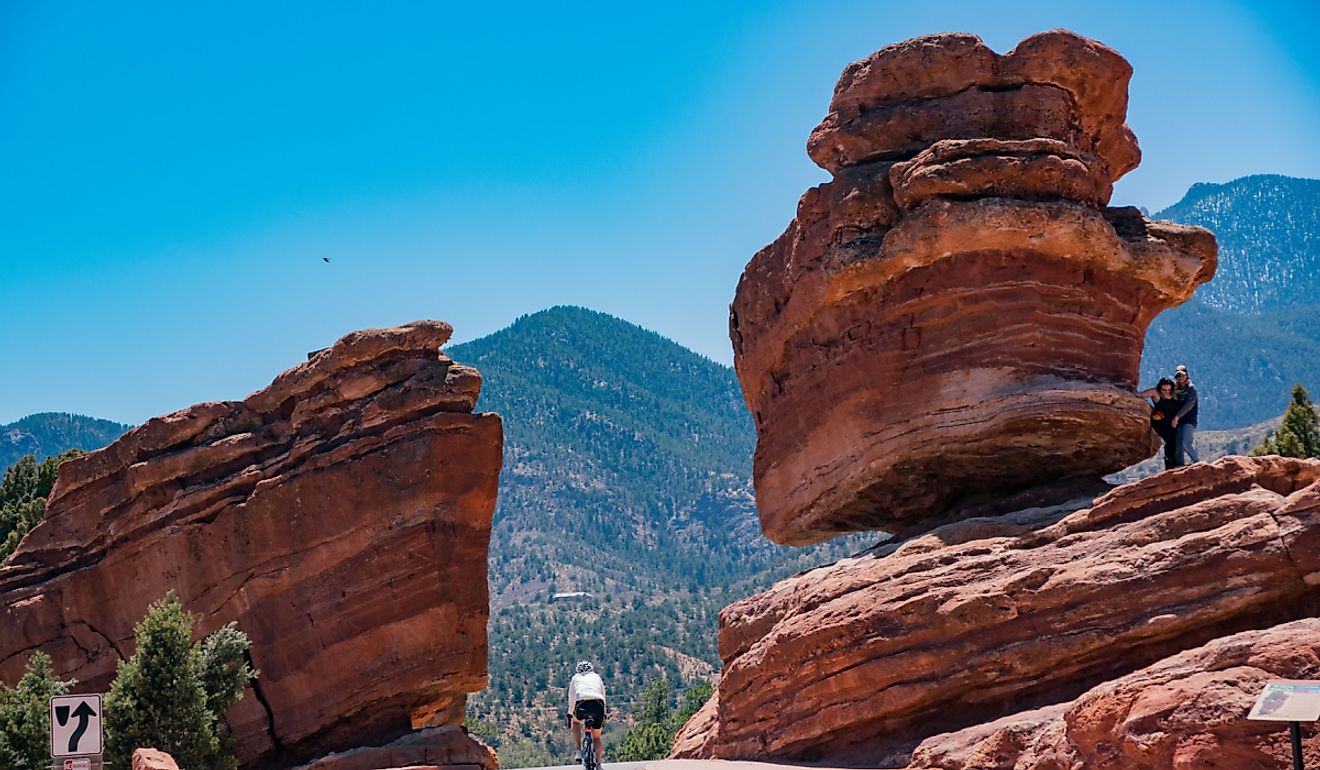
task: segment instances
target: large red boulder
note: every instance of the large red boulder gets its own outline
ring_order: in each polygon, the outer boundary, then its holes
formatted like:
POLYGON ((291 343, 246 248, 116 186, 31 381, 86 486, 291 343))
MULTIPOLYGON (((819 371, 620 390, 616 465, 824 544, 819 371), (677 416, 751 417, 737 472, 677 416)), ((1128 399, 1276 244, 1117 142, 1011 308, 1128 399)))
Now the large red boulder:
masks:
POLYGON ((787 579, 763 593, 728 606, 720 615, 719 647, 723 668, 717 696, 684 728, 675 745, 677 757, 773 758, 901 767, 914 746, 927 737, 1072 699, 1090 687, 1224 635, 1306 616, 1314 610, 1320 578, 1320 460, 1227 457, 1212 464, 1196 464, 1111 491, 1098 499, 966 520, 787 579))
POLYGON ((753 473, 764 532, 776 542, 801 545, 856 530, 910 531, 928 527, 962 501, 988 498, 1075 475, 1103 476, 1153 454, 1145 404, 1133 395, 1145 331, 1155 314, 1187 299, 1215 271, 1216 242, 1204 229, 1148 221, 1135 209, 1106 209, 1114 180, 1136 166, 1140 153, 1125 120, 1129 66, 1115 51, 1069 32, 1053 31, 1026 38, 1010 54, 997 55, 972 35, 935 35, 890 46, 844 70, 827 116, 811 136, 808 153, 835 178, 805 193, 786 232, 749 261, 731 306, 730 325, 737 372, 759 434, 753 473))
POLYGON ((252 640, 251 659, 261 676, 229 716, 241 761, 249 767, 287 766, 334 750, 386 743, 420 726, 461 724, 466 696, 486 686, 487 548, 501 462, 502 430, 498 415, 472 413, 481 383, 477 370, 454 363, 438 350, 452 333, 448 323, 426 321, 348 335, 242 401, 202 404, 146 422, 106 448, 62 464, 43 522, 27 535, 0 578, 0 679, 14 681, 34 648, 51 654, 60 675, 77 677, 83 691, 105 690, 118 662, 132 653, 133 628, 151 602, 173 590, 207 633, 233 620, 252 640))
MULTIPOLYGON (((1145 770, 1274 770, 1292 765, 1287 723, 1245 719, 1259 693, 1270 679, 1320 679, 1320 620, 1308 618, 1265 629, 1226 636, 1090 690, 1076 700, 1004 718, 995 722, 925 740, 914 753, 910 770, 1145 770)), ((1305 766, 1320 765, 1320 739, 1308 725, 1304 749, 1305 766)))

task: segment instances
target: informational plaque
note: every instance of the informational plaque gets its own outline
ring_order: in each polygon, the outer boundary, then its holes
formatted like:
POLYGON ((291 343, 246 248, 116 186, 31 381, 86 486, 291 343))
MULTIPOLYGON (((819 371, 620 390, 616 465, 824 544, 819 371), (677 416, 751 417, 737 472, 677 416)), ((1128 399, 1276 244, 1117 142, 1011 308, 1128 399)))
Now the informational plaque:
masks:
POLYGON ((1274 680, 1266 683, 1248 715, 1248 719, 1255 720, 1302 722, 1312 722, 1320 720, 1320 681, 1312 680, 1274 680))

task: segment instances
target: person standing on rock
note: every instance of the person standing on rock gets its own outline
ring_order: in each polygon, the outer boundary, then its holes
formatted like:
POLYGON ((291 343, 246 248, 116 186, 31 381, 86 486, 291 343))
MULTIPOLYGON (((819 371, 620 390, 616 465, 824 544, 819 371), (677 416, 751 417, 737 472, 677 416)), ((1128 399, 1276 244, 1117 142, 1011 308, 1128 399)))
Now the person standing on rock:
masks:
POLYGON ((1175 372, 1175 395, 1181 405, 1170 422, 1176 433, 1176 441, 1179 464, 1184 464, 1187 457, 1194 463, 1200 461, 1194 446, 1194 440, 1199 408, 1197 392, 1185 365, 1178 365, 1175 372))
POLYGON ((604 685, 599 675, 594 672, 591 662, 583 661, 577 664, 575 673, 570 682, 568 689, 568 713, 570 717, 572 733, 576 750, 575 760, 580 761, 583 736, 583 724, 592 731, 597 765, 603 764, 604 758, 603 738, 601 734, 605 719, 605 705, 606 701, 604 685))
POLYGON ((1173 380, 1166 377, 1160 379, 1155 387, 1138 393, 1140 397, 1151 398, 1152 410, 1150 418, 1152 429, 1163 442, 1165 471, 1181 464, 1178 454, 1176 431, 1171 423, 1181 406, 1175 395, 1175 384, 1173 380))

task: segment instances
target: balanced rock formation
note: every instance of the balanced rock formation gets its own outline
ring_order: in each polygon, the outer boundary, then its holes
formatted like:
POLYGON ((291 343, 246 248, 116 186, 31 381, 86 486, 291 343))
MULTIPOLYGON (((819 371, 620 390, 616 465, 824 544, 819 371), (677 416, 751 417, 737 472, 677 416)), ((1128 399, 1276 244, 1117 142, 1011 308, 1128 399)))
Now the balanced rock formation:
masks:
POLYGON ((1078 697, 1085 689, 1236 631, 1265 628, 1315 613, 1320 591, 1320 460, 1229 457, 1164 473, 1088 501, 951 523, 915 538, 782 581, 764 593, 734 604, 722 611, 718 644, 724 667, 717 695, 684 729, 675 743, 678 757, 767 758, 864 762, 869 766, 901 766, 921 739, 1078 697))
POLYGON ((481 383, 477 370, 456 364, 438 351, 452 332, 448 324, 427 320, 401 327, 352 333, 242 401, 201 404, 145 423, 106 448, 62 464, 43 522, 27 535, 0 578, 0 679, 15 681, 32 649, 50 653, 60 674, 78 678, 80 691, 105 690, 119 660, 131 654, 133 627, 151 602, 173 589, 206 634, 232 620, 252 639, 251 658, 261 677, 229 715, 240 759, 248 767, 286 767, 336 750, 386 743, 418 727, 461 724, 467 695, 486 686, 487 548, 501 462, 502 430, 498 415, 472 413, 481 383))
MULTIPOLYGON (((1309 618, 1258 631, 1249 631, 1218 639, 1091 690, 1073 701, 1017 715, 957 733, 936 736, 922 743, 914 753, 910 770, 1066 770, 1073 767, 1094 770, 1199 770, 1212 767, 1239 770, 1273 770, 1291 765, 1286 723, 1245 720, 1259 691, 1270 679, 1320 679, 1320 620, 1309 618)), ((1305 766, 1320 764, 1320 736, 1310 734, 1304 744, 1305 766)))
POLYGON ((1029 37, 1006 55, 997 55, 973 35, 941 34, 892 45, 845 69, 824 122, 811 135, 808 152, 834 179, 805 193, 789 229, 748 263, 731 308, 730 325, 738 375, 758 432, 754 472, 763 529, 777 543, 806 544, 856 530, 906 531, 926 527, 956 504, 1073 476, 1109 474, 1153 454, 1146 407, 1133 393, 1146 327, 1156 314, 1189 298, 1215 272, 1216 242, 1206 230, 1147 220, 1135 209, 1106 209, 1114 180, 1138 165, 1139 149, 1125 121, 1129 65, 1115 51, 1066 31, 1052 31, 1029 37))

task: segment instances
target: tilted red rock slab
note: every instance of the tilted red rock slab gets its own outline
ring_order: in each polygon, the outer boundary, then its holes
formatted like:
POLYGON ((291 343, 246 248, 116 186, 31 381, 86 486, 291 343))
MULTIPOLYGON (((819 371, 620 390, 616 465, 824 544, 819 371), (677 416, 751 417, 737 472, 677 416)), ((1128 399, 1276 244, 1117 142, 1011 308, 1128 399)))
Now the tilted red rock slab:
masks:
POLYGON ((0 676, 13 681, 33 649, 50 652, 60 673, 80 679, 80 689, 105 690, 117 661, 131 653, 133 627, 151 602, 174 589, 205 634, 234 619, 253 641, 251 656, 261 678, 229 715, 240 758, 249 767, 284 765, 329 751, 391 740, 417 726, 461 723, 466 695, 486 686, 487 548, 501 460, 502 430, 498 415, 472 414, 481 376, 438 353, 452 330, 441 322, 418 322, 409 326, 351 334, 241 402, 203 404, 146 422, 108 447, 63 464, 43 522, 28 535, 0 577, 0 676))
MULTIPOLYGON (((1096 770, 1272 770, 1292 765, 1286 723, 1245 719, 1265 683, 1273 679, 1320 679, 1320 620, 1310 617, 1264 630, 1243 632, 1218 639, 1092 689, 1074 701, 1004 718, 994 723, 926 739, 913 754, 910 770, 1064 770, 1081 767, 1096 770)), ((1305 766, 1320 764, 1320 737, 1308 729, 1304 747, 1305 766)))
POLYGON ((1134 209, 1105 209, 1114 179, 1137 164, 1136 140, 1124 124, 1129 67, 1116 53, 1095 42, 1057 30, 1030 38, 1002 57, 969 35, 938 35, 894 45, 845 70, 827 118, 813 135, 808 150, 835 178, 805 194, 787 231, 748 263, 731 307, 730 327, 738 375, 759 434, 754 472, 763 529, 776 542, 804 545, 856 530, 912 531, 959 503, 1079 475, 1104 475, 1152 455, 1147 405, 1133 394, 1146 327, 1156 314, 1187 299, 1215 270, 1214 238, 1203 229, 1147 221, 1134 209))
POLYGON ((1113 490, 1081 510, 1040 508, 946 525, 920 537, 788 579, 721 612, 719 646, 724 665, 716 698, 685 727, 675 744, 678 757, 819 759, 870 763, 910 751, 921 739, 1044 704, 1070 699, 1089 687, 1236 630, 1264 627, 1315 612, 1320 569, 1320 461, 1229 457, 1212 464, 1196 464, 1113 490))

